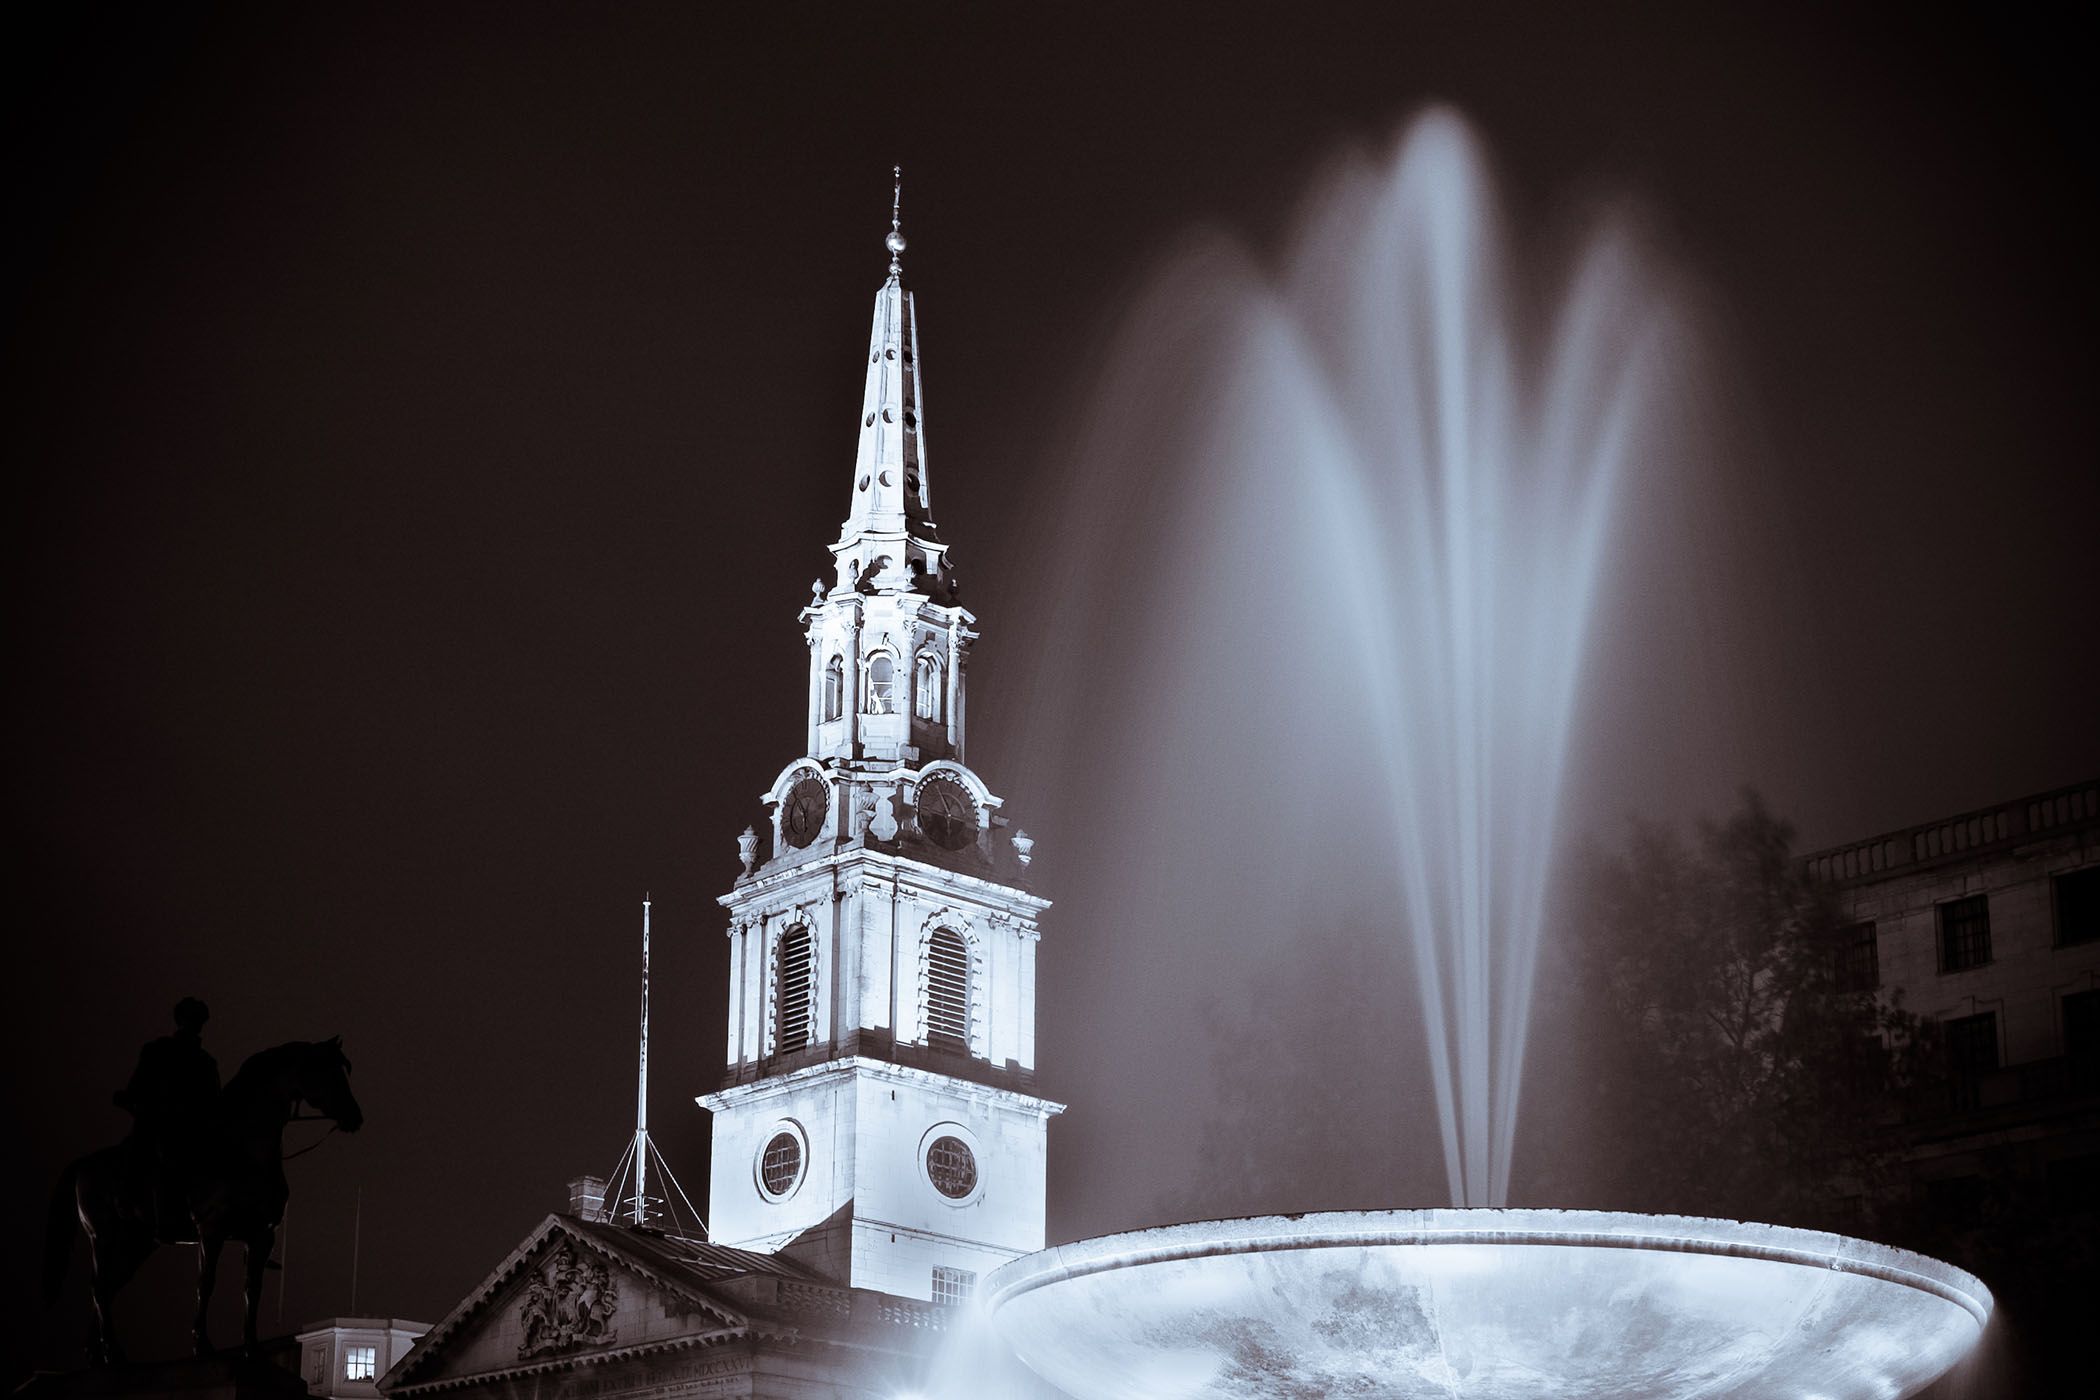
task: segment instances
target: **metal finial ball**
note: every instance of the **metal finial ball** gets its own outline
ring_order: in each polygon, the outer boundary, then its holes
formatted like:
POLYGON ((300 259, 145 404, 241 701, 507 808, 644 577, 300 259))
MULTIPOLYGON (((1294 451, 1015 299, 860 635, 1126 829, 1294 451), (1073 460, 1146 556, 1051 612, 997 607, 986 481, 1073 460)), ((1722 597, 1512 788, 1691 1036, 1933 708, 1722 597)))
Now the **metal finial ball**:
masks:
POLYGON ((890 253, 894 255, 901 255, 906 249, 906 241, 900 232, 893 230, 886 236, 885 245, 890 253))

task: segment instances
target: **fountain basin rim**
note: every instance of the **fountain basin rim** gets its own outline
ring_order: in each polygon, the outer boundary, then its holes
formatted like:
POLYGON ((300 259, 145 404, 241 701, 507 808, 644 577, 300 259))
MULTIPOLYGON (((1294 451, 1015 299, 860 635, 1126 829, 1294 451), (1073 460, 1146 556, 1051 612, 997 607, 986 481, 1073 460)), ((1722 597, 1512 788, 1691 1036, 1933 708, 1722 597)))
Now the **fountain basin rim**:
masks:
POLYGON ((1098 1273, 1147 1264, 1256 1253, 1322 1248, 1475 1245, 1611 1248, 1757 1259, 1860 1275, 1919 1289, 1965 1309, 1983 1327, 1995 1305, 1990 1289, 1972 1274, 1922 1254, 1830 1232, 1704 1217, 1528 1208, 1429 1208, 1255 1216, 1172 1225, 1090 1238, 1027 1255, 1001 1266, 985 1279, 978 1297, 989 1313, 1033 1289, 1098 1273))

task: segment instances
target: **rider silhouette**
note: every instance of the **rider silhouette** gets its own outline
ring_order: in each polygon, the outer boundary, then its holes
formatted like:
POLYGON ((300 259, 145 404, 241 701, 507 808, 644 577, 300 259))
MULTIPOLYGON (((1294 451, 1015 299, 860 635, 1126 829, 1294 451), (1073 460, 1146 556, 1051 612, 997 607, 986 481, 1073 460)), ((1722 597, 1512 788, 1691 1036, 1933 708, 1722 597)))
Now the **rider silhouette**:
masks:
POLYGON ((153 1167, 157 1213, 165 1220, 184 1199, 187 1173, 199 1138, 221 1089, 216 1061, 201 1045, 201 1031, 210 1014, 207 1005, 194 997, 185 997, 174 1008, 176 1033, 146 1042, 127 1085, 112 1098, 133 1115, 132 1143, 153 1167))

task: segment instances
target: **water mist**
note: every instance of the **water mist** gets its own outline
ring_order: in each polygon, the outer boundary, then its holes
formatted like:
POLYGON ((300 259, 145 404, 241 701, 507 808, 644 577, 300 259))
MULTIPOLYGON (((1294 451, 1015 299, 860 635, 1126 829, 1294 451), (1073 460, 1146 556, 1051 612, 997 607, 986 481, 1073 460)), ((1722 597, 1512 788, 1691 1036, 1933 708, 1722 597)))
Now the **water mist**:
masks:
POLYGON ((1221 813, 1260 814, 1275 832, 1314 834, 1300 854, 1267 840, 1260 879, 1201 860, 1246 864, 1246 824, 1180 837, 1110 820, 1084 878, 1117 886, 1116 912, 1137 926, 1115 955, 1149 981, 1142 958, 1199 942, 1244 969, 1275 937, 1231 929, 1347 924, 1349 940, 1404 945, 1401 959, 1351 954, 1363 976, 1415 982, 1451 1202, 1487 1206, 1506 1201, 1532 987, 1586 635, 1613 543, 1614 506, 1648 440, 1676 325, 1636 239, 1616 220, 1599 216, 1543 277, 1510 246, 1480 144, 1456 114, 1435 110, 1414 122, 1388 159, 1341 165, 1317 185, 1274 272, 1216 240, 1197 244, 1162 271, 1132 317, 1101 393, 1091 439, 1076 452, 1048 670, 1089 679, 1119 672, 1128 687, 1050 732, 1063 752, 1106 747, 1095 786, 1149 766, 1179 788, 1190 831, 1221 813), (1099 713, 1112 707, 1125 736, 1100 744, 1099 713))

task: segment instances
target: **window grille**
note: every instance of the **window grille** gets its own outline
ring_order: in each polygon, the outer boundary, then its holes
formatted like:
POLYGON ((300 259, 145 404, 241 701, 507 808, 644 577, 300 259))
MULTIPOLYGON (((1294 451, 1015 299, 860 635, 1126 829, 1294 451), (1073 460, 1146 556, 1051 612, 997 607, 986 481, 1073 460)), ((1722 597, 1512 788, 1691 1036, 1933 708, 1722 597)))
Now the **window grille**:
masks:
POLYGON ((2100 941, 2100 865, 2055 877, 2056 943, 2063 945, 2100 941))
POLYGON ((1879 984, 1876 926, 1873 921, 1863 921, 1840 929, 1837 936, 1835 980, 1839 991, 1855 993, 1875 991, 1879 984))
POLYGON ((774 1135, 765 1148, 761 1164, 761 1181, 766 1191, 775 1196, 785 1195, 799 1180, 802 1166, 802 1155, 800 1141, 790 1132, 783 1131, 774 1135))
POLYGON ((1950 1067, 1958 1074, 1966 1076, 1981 1075, 1997 1069, 1999 1064, 1999 1051, 1995 1012, 1986 1012, 1946 1021, 1944 1027, 1950 1067))
POLYGON ((345 1348, 344 1376, 347 1381, 373 1381, 376 1377, 376 1367, 377 1351, 376 1346, 365 1345, 361 1346, 353 1345, 345 1348))
POLYGON ((946 1306, 960 1305, 968 1300, 974 1290, 976 1276, 974 1272, 946 1266, 934 1266, 932 1270, 932 1301, 936 1304, 946 1306))
POLYGON ((812 1039, 812 948, 809 930, 797 924, 781 935, 777 956, 775 1016, 775 1053, 784 1054, 806 1047, 812 1039))
POLYGON ((1939 905, 1940 971, 1945 973, 1983 966, 1992 961, 1987 896, 1977 895, 1939 905))
POLYGON ((838 720, 842 715, 844 699, 844 680, 842 659, 834 655, 827 663, 824 675, 822 707, 823 720, 828 721, 838 720))
POLYGON ((895 714, 894 694, 894 661, 887 653, 878 653, 870 659, 868 669, 868 712, 872 714, 895 714))
POLYGON ((915 662, 915 715, 922 720, 938 722, 942 716, 942 673, 940 661, 932 653, 921 653, 915 662))
POLYGON ((927 1151, 926 1166, 929 1179, 942 1195, 953 1200, 962 1200, 970 1196, 977 1186, 978 1172, 974 1155, 967 1143, 952 1135, 944 1135, 934 1141, 927 1151))
POLYGON ((964 938, 952 929, 938 928, 930 935, 927 963, 927 1027, 929 1043, 968 1048, 969 1030, 969 954, 964 938))

